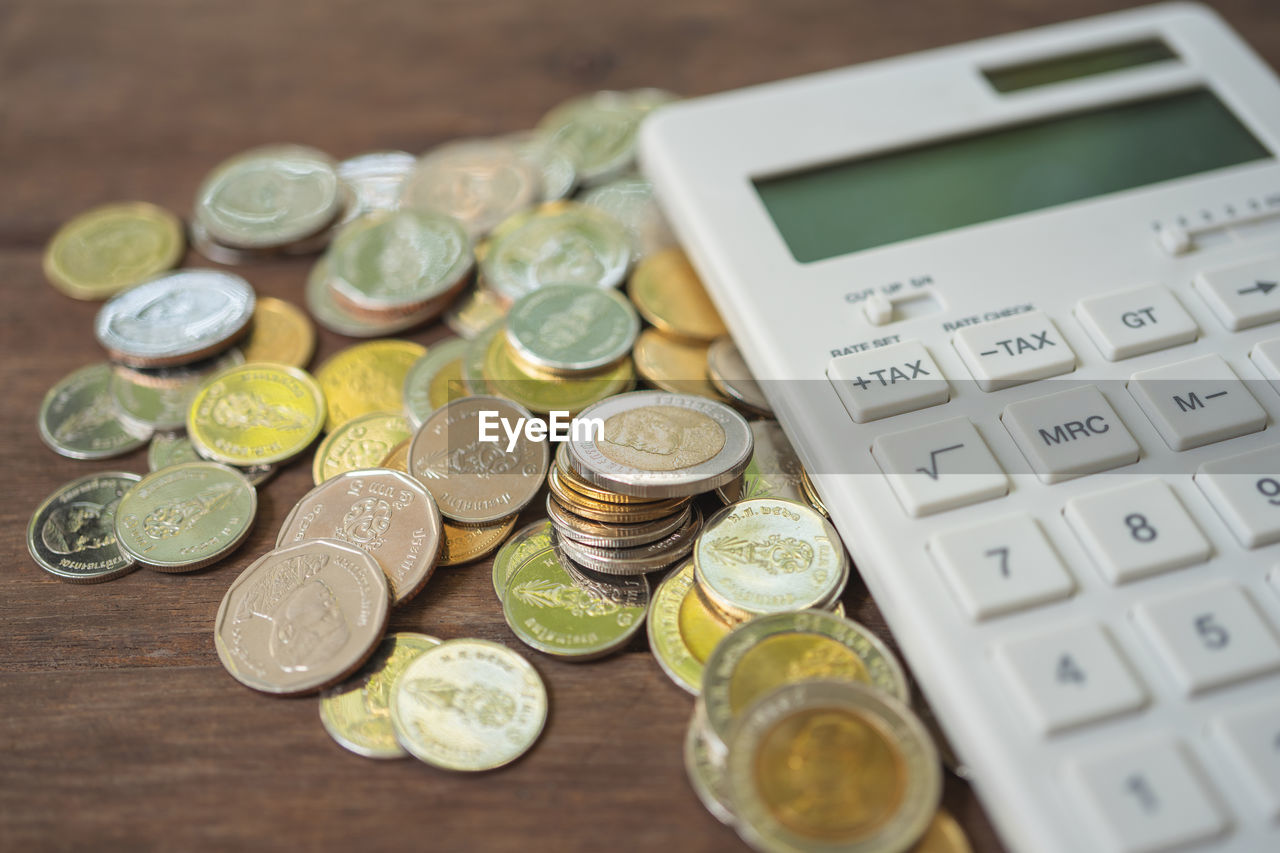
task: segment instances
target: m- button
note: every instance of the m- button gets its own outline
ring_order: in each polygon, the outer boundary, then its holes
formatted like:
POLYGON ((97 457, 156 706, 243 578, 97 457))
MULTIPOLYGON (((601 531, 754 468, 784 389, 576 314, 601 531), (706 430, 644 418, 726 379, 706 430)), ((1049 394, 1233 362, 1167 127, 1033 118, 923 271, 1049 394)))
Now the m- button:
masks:
POLYGON ((863 423, 947 402, 949 398, 949 385, 923 345, 916 340, 832 359, 828 366, 827 375, 855 423, 863 423))
POLYGON ((1004 410, 1002 421, 1034 471, 1043 482, 1051 484, 1136 462, 1141 449, 1096 386, 1085 386, 1012 404, 1004 410))
POLYGON ((1221 356, 1214 354, 1162 367, 1134 373, 1128 384, 1129 391, 1172 450, 1182 451, 1258 431, 1266 426, 1267 414, 1221 356))
POLYGON ((953 344, 981 389, 988 392, 1069 372, 1075 367, 1075 355, 1050 319, 1041 310, 961 329, 953 338, 953 344))

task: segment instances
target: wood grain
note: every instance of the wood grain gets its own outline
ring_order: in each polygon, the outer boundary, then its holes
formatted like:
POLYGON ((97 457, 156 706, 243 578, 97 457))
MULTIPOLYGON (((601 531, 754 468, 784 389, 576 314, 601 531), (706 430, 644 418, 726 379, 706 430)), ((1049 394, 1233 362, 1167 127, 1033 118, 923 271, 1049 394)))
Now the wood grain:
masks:
MULTIPOLYGON (((553 699, 549 729, 532 753, 509 769, 473 777, 441 773, 411 761, 378 763, 351 756, 332 743, 319 724, 315 699, 283 700, 253 694, 227 677, 213 653, 212 621, 226 586, 247 563, 270 547, 284 515, 309 486, 308 464, 294 464, 263 489, 256 528, 239 552, 210 570, 183 576, 139 571, 112 583, 87 588, 60 583, 36 568, 25 551, 25 528, 34 506, 59 484, 93 470, 145 471, 144 452, 97 464, 61 459, 40 444, 33 422, 44 391, 69 370, 103 358, 90 333, 96 305, 70 301, 47 286, 39 270, 43 244, 61 222, 92 204, 142 198, 185 214, 203 173, 225 156, 258 143, 297 140, 345 156, 380 147, 420 151, 451 137, 521 130, 563 98, 598 88, 653 86, 701 94, 1106 11, 1113 5, 1099 0, 953 2, 690 0, 679 2, 312 0, 307 3, 9 0, 0 7, 0 283, 3 292, 0 439, 5 486, 0 508, 0 746, 0 848, 174 850, 237 848, 340 849, 500 848, 719 850, 741 848, 735 836, 703 812, 684 781, 680 744, 692 702, 663 677, 641 637, 620 655, 589 665, 565 664, 521 647, 505 626, 490 587, 488 563, 439 571, 419 597, 393 614, 392 628, 494 639, 522 649, 546 678, 553 699)), ((1280 59, 1280 18, 1269 1, 1231 0, 1218 8, 1273 65, 1280 59)), ((301 303, 306 260, 259 264, 241 270, 260 292, 301 303)), ((982 852, 1001 849, 976 798, 962 781, 949 777, 945 800, 982 852)), ((855 579, 845 599, 852 615, 888 636, 875 606, 855 579)), ((315 364, 352 342, 322 331, 315 364)), ((427 344, 443 333, 435 327, 407 336, 427 344)))

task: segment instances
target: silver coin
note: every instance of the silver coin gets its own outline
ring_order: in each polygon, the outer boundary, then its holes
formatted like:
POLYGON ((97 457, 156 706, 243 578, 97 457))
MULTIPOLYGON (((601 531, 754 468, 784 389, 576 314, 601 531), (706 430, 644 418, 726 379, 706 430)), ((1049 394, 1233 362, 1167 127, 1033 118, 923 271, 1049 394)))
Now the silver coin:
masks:
POLYGON ((548 495, 546 503, 547 514, 559 533, 564 537, 588 546, 607 548, 627 548, 648 544, 662 539, 683 527, 688 522, 692 509, 688 506, 672 515, 655 521, 624 524, 611 524, 584 518, 575 514, 553 495, 548 495))
MULTIPOLYGON (((184 433, 157 433, 152 437, 148 450, 148 468, 153 472, 164 468, 195 461, 216 461, 200 455, 188 436, 184 433)), ((260 464, 251 466, 230 466, 240 473, 255 487, 262 485, 274 475, 279 468, 274 464, 260 464)))
POLYGON ((397 208, 404 181, 413 170, 417 161, 413 155, 405 151, 390 150, 370 152, 352 157, 338 163, 336 170, 339 178, 352 192, 354 198, 343 215, 342 225, 374 210, 393 210, 397 208))
POLYGON ((406 375, 403 394, 406 415, 415 431, 437 407, 432 404, 431 397, 432 383, 448 363, 464 358, 469 342, 462 338, 448 338, 429 345, 427 353, 412 364, 406 375))
POLYGON ((402 208, 446 214, 462 222, 473 239, 483 236, 509 216, 537 202, 542 192, 541 175, 534 165, 509 139, 478 139, 453 142, 439 147, 423 156, 402 187, 400 202, 402 208))
POLYGON ((226 272, 208 269, 187 269, 164 275, 119 294, 103 304, 95 320, 95 336, 115 361, 132 366, 158 367, 192 363, 228 347, 247 332, 256 301, 253 288, 242 277, 226 272))
POLYGON ((330 286, 338 298, 360 308, 375 311, 415 312, 430 301, 460 287, 474 263, 469 240, 460 222, 447 214, 409 210, 375 211, 345 226, 335 238, 327 255, 330 273, 330 286))
POLYGON ((697 508, 693 507, 688 520, 675 532, 659 540, 643 545, 625 548, 606 548, 586 545, 562 535, 558 528, 552 544, 575 562, 593 571, 612 576, 626 576, 643 574, 664 569, 685 558, 692 550, 702 525, 702 516, 697 508))
POLYGON ((532 131, 526 131, 507 135, 504 139, 514 144, 519 154, 532 163, 539 172, 541 179, 541 201, 548 202, 568 197, 577 186, 577 174, 573 159, 563 148, 547 137, 532 131))
POLYGON ((754 445, 752 459, 741 478, 717 489, 717 494, 726 504, 757 497, 777 497, 808 504, 803 484, 803 467, 795 451, 778 422, 773 420, 750 421, 754 445))
POLYGON ((644 89, 631 92, 604 91, 571 99, 552 109, 539 122, 538 131, 572 152, 581 181, 585 184, 595 184, 621 174, 634 166, 636 135, 641 121, 648 112, 676 97, 660 90, 644 89))
POLYGON ((615 218, 631 235, 637 260, 657 252, 677 245, 677 241, 655 198, 652 184, 648 179, 635 175, 628 175, 594 187, 582 195, 579 200, 584 204, 601 209, 615 218))
POLYGON ((40 409, 38 419, 39 434, 46 445, 61 455, 77 459, 103 459, 125 454, 145 444, 151 434, 150 430, 122 420, 110 393, 109 385, 112 368, 110 364, 100 363, 78 369, 62 379, 47 392, 40 409))
POLYGON ((724 754, 716 754, 710 744, 706 732, 705 712, 702 703, 698 700, 688 726, 684 743, 684 759, 687 778, 698 799, 705 809, 722 824, 732 826, 736 820, 730 802, 724 754))
POLYGON ((629 354, 640 330, 639 316, 626 297, 615 291, 586 285, 553 284, 524 295, 513 304, 507 314, 505 329, 507 340, 515 352, 528 363, 559 373, 589 372, 616 364, 629 354))
POLYGON ((125 574, 135 568, 135 562, 119 548, 115 533, 115 511, 123 495, 141 479, 138 475, 125 472, 101 472, 76 479, 62 486, 40 504, 32 516, 27 529, 27 543, 30 554, 40 567, 61 580, 85 584, 103 582, 125 574))
POLYGON ((717 390, 733 401, 751 412, 773 417, 772 409, 760 386, 751 373, 740 351, 730 337, 722 336, 711 343, 707 352, 707 363, 708 377, 717 390))
POLYGON ((352 338, 371 338, 392 335, 420 326, 436 316, 441 308, 432 303, 417 311, 384 320, 374 320, 355 315, 337 303, 330 288, 328 259, 322 256, 313 266, 306 283, 305 300, 308 310, 318 324, 332 332, 352 338))
POLYGON ((132 368, 119 364, 113 368, 109 384, 110 392, 120 417, 144 430, 171 431, 184 429, 192 400, 205 380, 224 369, 244 363, 244 356, 239 349, 234 348, 220 355, 196 364, 170 368, 132 368))

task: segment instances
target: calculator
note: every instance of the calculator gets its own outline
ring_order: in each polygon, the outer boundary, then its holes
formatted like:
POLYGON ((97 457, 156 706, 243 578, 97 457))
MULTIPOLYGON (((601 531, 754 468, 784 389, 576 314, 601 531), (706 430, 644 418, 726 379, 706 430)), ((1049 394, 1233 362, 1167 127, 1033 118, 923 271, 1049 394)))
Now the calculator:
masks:
POLYGON ((1280 161, 1280 80, 1221 19, 1202 6, 1175 4, 1143 8, 691 100, 657 111, 641 130, 641 161, 669 218, 802 460, 1004 842, 1019 851, 1280 850, 1280 161))

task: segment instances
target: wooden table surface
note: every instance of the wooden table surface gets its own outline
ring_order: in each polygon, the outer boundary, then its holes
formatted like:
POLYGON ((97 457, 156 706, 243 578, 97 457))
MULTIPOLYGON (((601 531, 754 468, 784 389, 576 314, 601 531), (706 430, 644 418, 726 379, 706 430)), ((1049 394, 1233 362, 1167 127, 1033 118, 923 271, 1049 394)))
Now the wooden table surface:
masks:
MULTIPOLYGON (((507 629, 492 592, 488 562, 438 571, 422 595, 392 615, 391 629, 497 640, 524 652, 548 682, 552 706, 548 727, 533 751, 513 767, 480 776, 449 775, 412 761, 368 761, 337 748, 320 726, 315 698, 275 699, 244 689, 224 672, 213 651, 212 622, 225 588, 244 566, 270 548, 284 515, 310 485, 309 462, 294 463, 261 490, 259 517, 244 547, 211 570, 180 576, 144 571, 96 587, 62 584, 34 566, 25 549, 25 527, 36 504, 63 482, 96 470, 146 470, 145 451, 99 463, 63 459, 39 442, 34 419, 49 385, 75 368, 104 358, 90 331, 97 305, 69 300, 45 284, 40 267, 44 243, 60 223, 90 205, 143 198, 186 215, 202 174, 227 155, 259 143, 296 140, 343 157, 380 147, 421 151, 451 138, 523 130, 566 97, 597 89, 651 86, 697 95, 1107 11, 1115 5, 1101 0, 955 2, 688 0, 676 3, 396 1, 232 2, 9 0, 0 6, 0 330, 0 464, 5 478, 0 508, 0 848, 172 849, 263 847, 322 849, 518 848, 707 850, 741 848, 736 836, 704 812, 685 782, 680 745, 693 702, 660 673, 641 634, 623 653, 588 665, 563 663, 523 647, 507 629)), ((1280 19, 1272 0, 1223 0, 1218 8, 1273 65, 1280 64, 1280 19)), ((241 268, 259 292, 302 303, 305 258, 241 268)), ((981 851, 1002 849, 973 793, 949 775, 944 800, 981 851)), ((855 577, 844 600, 851 614, 887 636, 880 615, 855 577)), ((314 366, 353 341, 322 331, 314 366)), ((439 325, 406 336, 427 344, 445 332, 439 325)))

